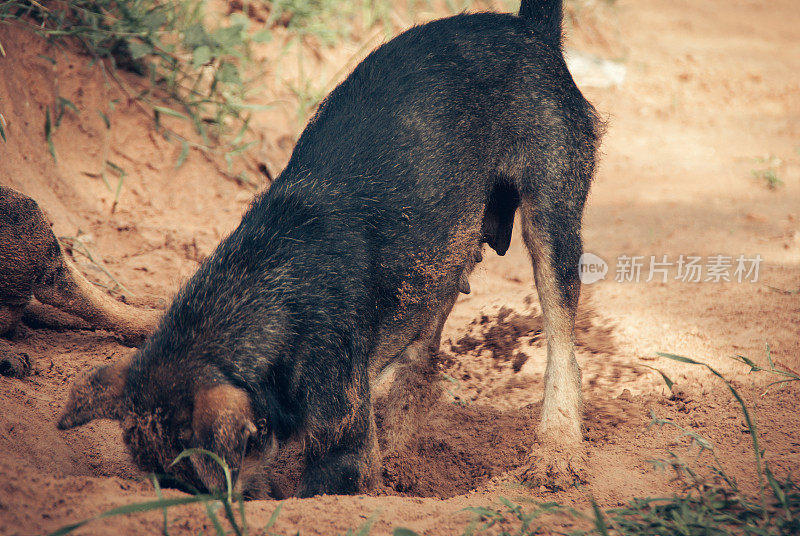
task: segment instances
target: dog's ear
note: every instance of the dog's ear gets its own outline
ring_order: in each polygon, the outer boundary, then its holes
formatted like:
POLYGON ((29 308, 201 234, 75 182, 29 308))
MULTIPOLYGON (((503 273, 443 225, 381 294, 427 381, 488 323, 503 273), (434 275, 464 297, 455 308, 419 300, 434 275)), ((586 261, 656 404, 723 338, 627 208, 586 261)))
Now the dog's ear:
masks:
POLYGON ((64 411, 58 423, 59 429, 67 429, 82 425, 98 418, 120 419, 124 389, 128 374, 131 358, 127 357, 113 364, 99 367, 74 383, 64 411))
MULTIPOLYGON (((236 480, 245 456, 249 439, 258 431, 253 422, 252 406, 249 395, 243 389, 223 384, 200 388, 195 394, 192 421, 194 446, 214 452, 226 462, 232 473, 232 483, 236 480)), ((226 480, 223 470, 215 460, 205 454, 192 454, 190 459, 200 479, 209 491, 215 490, 222 491, 226 490, 226 480)))

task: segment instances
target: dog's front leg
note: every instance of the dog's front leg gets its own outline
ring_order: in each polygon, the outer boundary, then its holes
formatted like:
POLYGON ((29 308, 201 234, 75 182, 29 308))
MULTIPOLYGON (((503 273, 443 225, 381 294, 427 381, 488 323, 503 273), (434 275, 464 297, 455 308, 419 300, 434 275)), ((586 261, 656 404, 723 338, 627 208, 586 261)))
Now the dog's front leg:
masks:
MULTIPOLYGON (((441 301, 433 312, 417 338, 398 357, 393 381, 388 393, 383 424, 386 436, 387 454, 391 455, 409 446, 419 422, 424 419, 441 397, 443 391, 439 382, 438 363, 437 358, 444 324, 452 309, 459 294, 455 290, 451 295, 441 301)), ((463 278, 466 282, 466 271, 463 278)))
POLYGON ((314 414, 308 418, 310 424, 305 437, 305 453, 306 465, 297 494, 300 498, 323 494, 354 494, 367 491, 377 486, 380 475, 380 458, 373 409, 368 387, 361 380, 345 389, 347 410, 345 415, 326 409, 324 397, 316 399, 314 414))

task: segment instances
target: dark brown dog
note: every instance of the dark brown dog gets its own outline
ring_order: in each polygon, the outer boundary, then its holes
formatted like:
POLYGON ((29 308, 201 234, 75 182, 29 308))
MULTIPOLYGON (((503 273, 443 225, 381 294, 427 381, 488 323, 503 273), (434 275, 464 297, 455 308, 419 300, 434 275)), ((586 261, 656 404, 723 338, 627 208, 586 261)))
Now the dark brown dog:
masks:
POLYGON ((413 28, 373 52, 325 100, 299 140, 288 165, 268 191, 256 198, 237 229, 219 245, 179 294, 152 337, 131 361, 102 368, 75 385, 59 427, 75 427, 96 418, 121 419, 125 440, 141 468, 170 473, 202 489, 224 488, 223 471, 202 455, 171 467, 170 462, 185 448, 202 447, 223 456, 247 489, 245 467, 267 467, 272 445, 296 437, 304 440, 306 464, 298 494, 357 493, 373 485, 379 465, 371 395, 371 380, 391 363, 400 366, 389 395, 393 405, 386 419, 393 449, 404 441, 416 410, 408 387, 435 368, 427 365, 431 350, 438 347, 442 326, 485 244, 504 255, 509 245, 515 212, 520 209, 523 238, 531 256, 548 338, 548 359, 538 445, 526 478, 557 488, 576 480, 582 442, 580 373, 573 349, 575 311, 578 302, 582 212, 594 169, 600 128, 594 111, 573 82, 561 54, 561 0, 525 1, 518 16, 486 13, 452 17, 413 28))

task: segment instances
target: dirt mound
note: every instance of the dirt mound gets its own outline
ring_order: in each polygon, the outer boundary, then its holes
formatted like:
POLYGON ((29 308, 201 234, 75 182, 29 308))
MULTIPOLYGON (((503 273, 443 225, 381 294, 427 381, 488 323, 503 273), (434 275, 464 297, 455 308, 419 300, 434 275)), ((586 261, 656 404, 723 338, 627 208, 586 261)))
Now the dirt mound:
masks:
MULTIPOLYGON (((532 406, 509 412, 502 412, 490 407, 480 406, 467 406, 451 403, 437 405, 419 426, 409 445, 403 451, 389 454, 383 461, 383 478, 387 491, 409 496, 448 498, 475 490, 491 478, 521 465, 529 448, 537 411, 532 406)), ((377 418, 380 426, 381 405, 377 404, 377 418)))
MULTIPOLYGON (((538 404, 506 412, 487 406, 471 405, 467 406, 444 400, 432 407, 404 449, 398 452, 384 453, 382 483, 375 493, 382 496, 391 495, 448 498, 476 490, 493 478, 522 465, 530 447, 538 404)), ((291 496, 298 485, 304 464, 301 446, 291 442, 280 450, 272 476, 282 495, 291 496)), ((382 427, 384 406, 384 399, 378 398, 375 405, 381 448, 386 449, 385 432, 382 427)))
MULTIPOLYGON (((511 478, 523 469, 534 442, 536 424, 541 404, 536 403, 505 411, 490 406, 462 403, 444 399, 435 405, 419 424, 406 447, 399 451, 385 453, 382 464, 382 484, 375 492, 379 496, 428 497, 446 499, 476 491, 496 481, 511 478)), ((624 437, 631 422, 640 422, 644 416, 640 408, 628 395, 617 401, 593 400, 585 408, 587 441, 600 445, 624 437)), ((272 477, 279 491, 278 497, 291 496, 298 485, 303 468, 302 449, 298 443, 289 443, 279 451, 272 477)), ((381 448, 386 449, 385 432, 382 425, 385 401, 378 397, 375 406, 381 448)))

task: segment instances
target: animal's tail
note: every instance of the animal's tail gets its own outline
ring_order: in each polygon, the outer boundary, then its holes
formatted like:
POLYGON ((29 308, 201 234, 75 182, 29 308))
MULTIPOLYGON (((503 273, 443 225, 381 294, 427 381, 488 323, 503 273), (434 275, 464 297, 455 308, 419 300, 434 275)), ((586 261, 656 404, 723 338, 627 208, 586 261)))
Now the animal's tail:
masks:
POLYGON ((554 44, 560 48, 562 40, 563 0, 522 0, 519 15, 520 17, 528 19, 537 29, 542 37, 549 42, 554 44))

